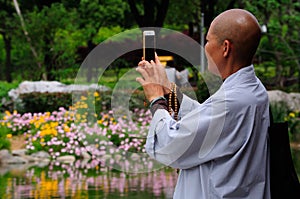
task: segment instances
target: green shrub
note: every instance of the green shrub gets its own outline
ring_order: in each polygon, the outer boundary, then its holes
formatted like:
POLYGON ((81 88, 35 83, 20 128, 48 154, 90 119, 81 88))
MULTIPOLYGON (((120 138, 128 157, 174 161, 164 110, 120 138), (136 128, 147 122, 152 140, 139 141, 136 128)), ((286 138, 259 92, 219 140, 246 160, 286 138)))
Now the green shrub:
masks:
POLYGON ((40 93, 36 92, 32 93, 28 93, 20 95, 20 102, 15 105, 16 110, 20 113, 40 113, 57 111, 61 107, 68 109, 71 105, 72 107, 75 102, 77 96, 85 96, 88 97, 88 101, 91 103, 90 107, 94 109, 97 113, 105 110, 110 109, 111 92, 100 92, 102 93, 96 92, 89 91, 85 92, 80 92, 80 95, 73 93, 40 93))
POLYGON ((300 137, 300 112, 298 111, 290 110, 285 102, 278 102, 276 103, 271 103, 271 109, 274 122, 288 122, 289 133, 291 141, 295 141, 299 139, 300 137))
POLYGON ((11 135, 9 134, 10 130, 4 126, 0 125, 0 150, 5 149, 10 149, 10 142, 7 138, 7 135, 11 135))
POLYGON ((4 97, 8 97, 8 93, 10 90, 18 87, 18 83, 14 82, 15 83, 9 83, 1 81, 0 84, 0 98, 2 99, 4 97))
POLYGON ((16 104, 16 110, 20 113, 24 113, 29 112, 33 113, 46 112, 50 112, 55 111, 59 109, 59 107, 63 107, 67 108, 72 105, 72 94, 68 93, 44 93, 34 92, 32 93, 28 93, 20 95, 19 98, 21 99, 21 103, 16 104))
POLYGON ((286 103, 282 102, 275 102, 277 103, 273 102, 275 103, 271 103, 270 106, 273 118, 273 121, 276 122, 283 122, 285 121, 285 117, 288 115, 289 109, 286 103))
POLYGON ((19 83, 13 82, 15 83, 11 83, 3 82, 1 80, 0 85, 0 111, 2 112, 6 110, 7 109, 8 109, 7 105, 9 104, 1 104, 4 102, 1 100, 5 99, 5 101, 9 101, 9 99, 8 92, 12 89, 17 88, 18 84, 19 83))

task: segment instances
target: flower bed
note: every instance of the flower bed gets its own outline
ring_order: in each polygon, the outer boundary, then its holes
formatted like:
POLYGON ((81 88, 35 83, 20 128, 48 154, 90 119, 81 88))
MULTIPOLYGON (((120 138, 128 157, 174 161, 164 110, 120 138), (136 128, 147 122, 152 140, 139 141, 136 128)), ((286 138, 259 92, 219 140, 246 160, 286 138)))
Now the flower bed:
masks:
MULTIPOLYGON (((95 113, 95 106, 95 101, 89 100, 89 97, 82 96, 70 109, 60 108, 57 111, 41 113, 30 113, 20 114, 16 111, 11 113, 6 111, 1 121, 1 125, 9 130, 9 134, 15 135, 24 134, 26 137, 26 148, 30 154, 39 151, 45 151, 49 153, 52 159, 57 159, 58 156, 71 155, 77 158, 81 158, 88 153, 93 160, 106 155, 117 154, 125 155, 127 152, 134 153, 145 153, 144 147, 147 130, 151 117, 150 112, 143 109, 136 109, 132 111, 132 117, 124 116, 115 119, 113 111, 108 111, 95 113)), ((94 92, 93 97, 97 100, 98 94, 94 92)))

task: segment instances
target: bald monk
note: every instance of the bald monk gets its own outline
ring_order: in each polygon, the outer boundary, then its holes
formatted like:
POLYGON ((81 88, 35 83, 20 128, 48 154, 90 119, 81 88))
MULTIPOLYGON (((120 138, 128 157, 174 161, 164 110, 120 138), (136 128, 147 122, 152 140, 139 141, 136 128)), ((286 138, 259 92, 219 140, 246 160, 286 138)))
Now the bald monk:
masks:
POLYGON ((240 9, 232 9, 222 13, 214 19, 208 31, 205 49, 208 61, 208 70, 218 75, 224 80, 218 91, 201 104, 182 94, 175 84, 169 82, 157 56, 154 61, 140 61, 137 71, 142 75, 136 79, 143 86, 145 95, 150 102, 150 109, 153 115, 146 143, 146 150, 149 155, 165 165, 180 169, 174 195, 174 199, 214 199, 218 198, 253 199, 270 199, 269 164, 269 148, 267 134, 269 123, 269 104, 267 92, 261 82, 255 75, 252 60, 260 41, 261 31, 257 19, 248 11, 240 9))

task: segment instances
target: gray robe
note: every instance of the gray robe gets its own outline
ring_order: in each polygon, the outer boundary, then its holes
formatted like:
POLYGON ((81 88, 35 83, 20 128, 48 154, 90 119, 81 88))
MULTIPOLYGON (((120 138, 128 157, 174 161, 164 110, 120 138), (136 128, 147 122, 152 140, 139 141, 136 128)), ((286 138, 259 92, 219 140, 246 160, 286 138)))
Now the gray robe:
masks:
POLYGON ((260 81, 255 75, 253 65, 241 69, 227 78, 217 92, 201 104, 184 95, 179 112, 179 120, 176 122, 165 109, 158 109, 154 114, 151 122, 146 144, 146 149, 147 153, 158 161, 168 166, 180 169, 180 171, 174 195, 174 199, 200 199, 233 198, 270 199, 269 164, 269 146, 267 133, 269 124, 269 102, 267 93, 264 87, 260 81))

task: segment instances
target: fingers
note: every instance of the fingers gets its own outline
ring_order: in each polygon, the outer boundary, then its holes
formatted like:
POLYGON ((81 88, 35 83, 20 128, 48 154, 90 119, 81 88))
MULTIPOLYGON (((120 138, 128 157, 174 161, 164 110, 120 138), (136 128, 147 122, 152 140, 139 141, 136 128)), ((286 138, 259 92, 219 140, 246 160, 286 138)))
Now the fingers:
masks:
POLYGON ((144 67, 140 67, 140 66, 136 68, 136 71, 140 73, 144 79, 148 79, 149 77, 148 73, 145 69, 144 67))
POLYGON ((142 86, 146 84, 144 83, 146 83, 144 79, 140 77, 138 77, 137 76, 136 81, 139 82, 142 86))
POLYGON ((138 65, 139 66, 145 66, 147 61, 143 60, 139 62, 138 65))
POLYGON ((155 53, 155 63, 161 65, 161 63, 158 56, 156 52, 155 53))

